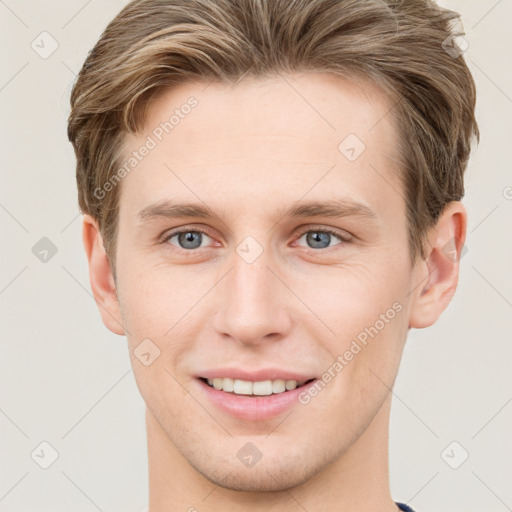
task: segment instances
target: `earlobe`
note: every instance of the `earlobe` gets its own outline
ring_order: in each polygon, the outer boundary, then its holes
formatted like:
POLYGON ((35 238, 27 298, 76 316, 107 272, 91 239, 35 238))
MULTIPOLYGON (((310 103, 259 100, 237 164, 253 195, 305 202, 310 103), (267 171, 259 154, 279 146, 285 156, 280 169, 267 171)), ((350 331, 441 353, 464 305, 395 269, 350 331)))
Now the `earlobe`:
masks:
POLYGON ((83 217, 83 224, 82 237, 89 267, 89 279, 94 298, 98 307, 103 321, 106 327, 115 334, 124 335, 125 331, 121 321, 120 308, 110 262, 105 251, 103 241, 97 221, 86 213, 83 217))
POLYGON ((445 207, 437 223, 430 231, 428 237, 428 249, 426 258, 416 265, 415 281, 421 284, 415 289, 410 312, 409 327, 418 328, 427 327, 435 323, 450 302, 456 290, 459 272, 459 262, 463 250, 466 235, 467 217, 465 208, 460 201, 452 201, 445 207))

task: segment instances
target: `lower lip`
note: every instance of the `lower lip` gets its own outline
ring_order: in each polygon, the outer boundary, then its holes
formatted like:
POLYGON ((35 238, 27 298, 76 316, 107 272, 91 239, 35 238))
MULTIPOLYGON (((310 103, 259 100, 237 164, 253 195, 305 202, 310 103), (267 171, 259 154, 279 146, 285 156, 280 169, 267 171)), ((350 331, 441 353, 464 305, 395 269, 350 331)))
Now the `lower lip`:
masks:
POLYGON ((212 402, 222 411, 240 419, 251 421, 263 421, 271 419, 282 414, 294 405, 298 400, 298 396, 303 392, 307 390, 309 386, 314 384, 315 380, 307 384, 289 391, 277 394, 256 397, 252 396, 234 394, 215 389, 200 379, 197 379, 200 387, 212 402))

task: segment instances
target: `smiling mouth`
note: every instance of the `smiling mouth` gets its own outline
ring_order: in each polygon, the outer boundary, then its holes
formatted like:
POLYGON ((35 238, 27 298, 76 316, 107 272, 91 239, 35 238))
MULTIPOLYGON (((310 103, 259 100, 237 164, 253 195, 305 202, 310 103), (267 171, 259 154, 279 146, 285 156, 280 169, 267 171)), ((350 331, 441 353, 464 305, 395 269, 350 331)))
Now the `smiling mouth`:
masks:
POLYGON ((286 393, 293 390, 302 387, 316 380, 313 378, 306 381, 298 382, 294 380, 286 380, 282 379, 268 380, 255 382, 229 378, 217 378, 209 379, 201 377, 198 379, 202 381, 207 385, 219 391, 222 391, 234 395, 260 397, 286 393))

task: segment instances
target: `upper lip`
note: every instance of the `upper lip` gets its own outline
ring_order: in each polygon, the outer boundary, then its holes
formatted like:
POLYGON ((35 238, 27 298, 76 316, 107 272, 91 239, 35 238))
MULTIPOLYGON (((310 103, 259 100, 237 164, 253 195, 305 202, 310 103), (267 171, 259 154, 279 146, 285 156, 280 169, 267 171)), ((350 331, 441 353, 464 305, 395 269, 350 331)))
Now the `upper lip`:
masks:
POLYGON ((314 375, 308 374, 304 374, 287 370, 275 368, 264 368, 256 370, 252 370, 239 368, 218 368, 201 371, 197 376, 208 379, 219 378, 229 378, 248 381, 257 382, 268 380, 276 380, 280 379, 287 380, 294 380, 298 382, 301 382, 316 378, 314 375))

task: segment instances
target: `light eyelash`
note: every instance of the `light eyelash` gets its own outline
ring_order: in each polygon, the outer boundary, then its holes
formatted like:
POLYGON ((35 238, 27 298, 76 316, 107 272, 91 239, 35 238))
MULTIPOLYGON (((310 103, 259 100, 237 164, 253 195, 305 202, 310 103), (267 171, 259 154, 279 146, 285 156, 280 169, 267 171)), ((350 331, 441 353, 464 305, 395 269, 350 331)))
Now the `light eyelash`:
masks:
MULTIPOLYGON (((342 244, 350 243, 351 239, 344 236, 338 232, 334 230, 327 228, 313 228, 309 227, 308 229, 304 229, 298 234, 297 238, 301 238, 303 236, 308 233, 313 232, 327 233, 336 237, 340 239, 342 244)), ((160 239, 160 243, 164 243, 169 241, 172 238, 182 233, 194 232, 202 234, 212 238, 206 231, 196 228, 187 228, 185 229, 177 229, 177 230, 165 233, 160 239)), ((186 252, 193 252, 198 249, 182 249, 178 247, 180 249, 186 252)), ((321 250, 327 250, 332 248, 319 249, 307 248, 313 251, 317 252, 321 250)))

